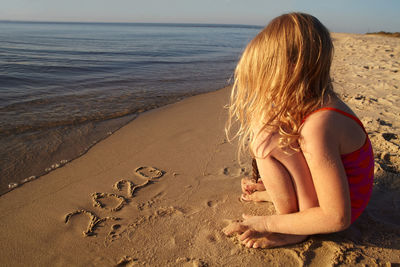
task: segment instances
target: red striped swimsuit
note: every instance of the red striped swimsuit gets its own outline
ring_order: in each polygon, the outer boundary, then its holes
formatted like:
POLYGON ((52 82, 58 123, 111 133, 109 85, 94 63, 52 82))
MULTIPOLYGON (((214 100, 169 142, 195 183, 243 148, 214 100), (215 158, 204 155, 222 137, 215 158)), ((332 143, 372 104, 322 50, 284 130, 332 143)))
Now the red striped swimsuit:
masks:
POLYGON ((342 161, 348 180, 351 204, 351 221, 352 223, 359 217, 366 207, 368 203, 372 193, 374 174, 374 157, 371 143, 367 133, 361 121, 356 117, 351 114, 335 108, 327 107, 316 110, 307 116, 316 112, 324 110, 331 110, 339 113, 353 120, 361 126, 366 135, 366 139, 364 145, 360 148, 353 152, 341 155, 342 161))

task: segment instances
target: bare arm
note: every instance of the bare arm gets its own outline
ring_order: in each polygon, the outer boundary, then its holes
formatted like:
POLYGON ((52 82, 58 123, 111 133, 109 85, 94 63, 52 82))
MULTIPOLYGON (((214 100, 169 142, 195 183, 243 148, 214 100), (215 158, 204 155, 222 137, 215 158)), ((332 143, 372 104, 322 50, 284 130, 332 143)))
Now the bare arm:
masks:
POLYGON ((343 230, 350 225, 351 215, 350 197, 347 179, 340 155, 339 146, 339 139, 340 125, 335 125, 335 121, 329 116, 323 117, 323 115, 316 120, 310 120, 303 128, 301 133, 302 137, 301 147, 310 170, 318 200, 320 206, 311 208, 298 212, 289 214, 266 216, 249 216, 245 218, 243 224, 250 229, 260 232, 272 232, 301 235, 305 235, 335 232, 343 230))
POLYGON ((332 123, 328 117, 326 120, 314 120, 307 124, 302 131, 302 135, 303 139, 301 143, 302 150, 310 170, 318 199, 319 206, 295 213, 282 215, 274 215, 267 218, 266 226, 268 231, 293 234, 302 234, 307 235, 311 234, 335 232, 346 229, 350 224, 351 216, 350 196, 346 174, 341 160, 339 148, 339 138, 338 133, 341 130, 334 127, 326 127, 326 123, 332 123), (320 129, 327 129, 323 131, 320 129))

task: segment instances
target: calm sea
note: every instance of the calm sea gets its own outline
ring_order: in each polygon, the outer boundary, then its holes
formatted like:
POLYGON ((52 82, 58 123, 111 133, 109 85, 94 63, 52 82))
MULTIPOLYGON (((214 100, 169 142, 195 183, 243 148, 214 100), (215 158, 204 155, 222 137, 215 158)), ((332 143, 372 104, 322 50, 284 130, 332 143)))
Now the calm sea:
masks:
POLYGON ((71 160, 84 153, 94 144, 136 117, 141 112, 180 100, 185 97, 222 88, 228 84, 240 54, 247 42, 257 34, 259 27, 235 25, 153 24, 59 23, 0 22, 0 194, 4 193, 14 186, 21 185, 26 178, 33 179, 71 160))

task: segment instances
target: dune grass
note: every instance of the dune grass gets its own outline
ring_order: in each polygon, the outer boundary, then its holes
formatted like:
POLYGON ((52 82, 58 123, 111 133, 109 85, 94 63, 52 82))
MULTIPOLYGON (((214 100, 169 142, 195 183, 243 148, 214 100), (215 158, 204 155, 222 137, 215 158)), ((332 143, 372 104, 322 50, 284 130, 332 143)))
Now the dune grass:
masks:
POLYGON ((400 38, 400 32, 392 32, 394 33, 390 32, 381 31, 379 32, 366 33, 366 34, 371 35, 378 35, 391 37, 395 37, 400 38))

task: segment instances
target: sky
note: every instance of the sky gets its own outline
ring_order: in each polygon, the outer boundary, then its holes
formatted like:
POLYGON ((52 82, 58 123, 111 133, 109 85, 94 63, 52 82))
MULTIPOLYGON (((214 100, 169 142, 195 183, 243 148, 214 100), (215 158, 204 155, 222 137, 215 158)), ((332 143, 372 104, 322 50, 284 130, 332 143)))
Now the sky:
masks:
POLYGON ((333 32, 339 32, 362 33, 380 31, 400 32, 400 0, 0 0, 0 20, 45 21, 101 22, 146 22, 169 23, 191 23, 232 24, 265 25, 273 18, 284 13, 296 11, 308 13, 315 16, 333 32))

